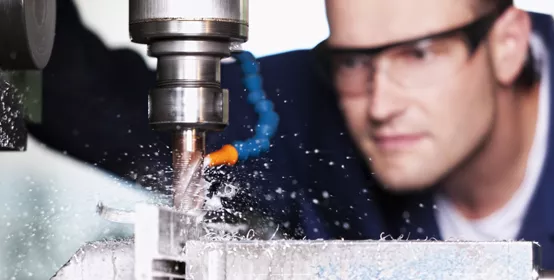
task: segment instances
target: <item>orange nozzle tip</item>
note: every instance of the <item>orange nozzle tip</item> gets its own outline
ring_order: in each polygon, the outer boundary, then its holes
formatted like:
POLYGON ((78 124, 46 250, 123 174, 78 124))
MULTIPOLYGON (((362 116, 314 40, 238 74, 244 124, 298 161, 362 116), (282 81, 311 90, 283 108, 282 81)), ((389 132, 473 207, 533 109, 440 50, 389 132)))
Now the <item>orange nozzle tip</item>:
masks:
POLYGON ((229 144, 225 145, 220 149, 216 151, 211 153, 208 155, 209 161, 209 166, 212 167, 222 165, 233 165, 237 163, 238 161, 238 152, 235 147, 229 144))

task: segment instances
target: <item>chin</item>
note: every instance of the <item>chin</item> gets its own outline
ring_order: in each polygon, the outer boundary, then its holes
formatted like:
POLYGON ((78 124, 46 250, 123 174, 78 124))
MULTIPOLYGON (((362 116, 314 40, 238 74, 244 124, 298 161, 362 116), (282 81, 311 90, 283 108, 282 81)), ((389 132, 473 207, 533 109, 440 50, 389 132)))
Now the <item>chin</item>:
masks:
POLYGON ((424 191, 433 187, 440 180, 444 170, 441 167, 441 163, 428 159, 436 158, 435 153, 426 146, 417 147, 413 150, 389 154, 381 153, 374 147, 367 145, 365 150, 367 155, 374 155, 369 162, 370 167, 372 172, 383 188, 391 192, 396 193, 424 191), (428 165, 426 162, 432 162, 428 165))
POLYGON ((426 190, 431 188, 435 185, 438 180, 438 178, 435 179, 432 175, 423 170, 416 172, 379 172, 378 168, 374 169, 374 173, 378 181, 383 185, 384 189, 388 190, 395 193, 411 192, 416 191, 421 191, 426 190))

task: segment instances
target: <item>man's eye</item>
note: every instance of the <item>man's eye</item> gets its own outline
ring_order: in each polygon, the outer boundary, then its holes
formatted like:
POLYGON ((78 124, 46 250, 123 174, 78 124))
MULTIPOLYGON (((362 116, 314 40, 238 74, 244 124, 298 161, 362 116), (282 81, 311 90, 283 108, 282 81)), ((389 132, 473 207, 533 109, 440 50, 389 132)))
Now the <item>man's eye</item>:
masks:
POLYGON ((341 56, 336 58, 335 63, 336 61, 336 66, 340 68, 354 68, 359 67, 364 65, 364 59, 361 59, 359 56, 355 55, 344 55, 346 56, 341 56))
POLYGON ((425 48, 414 48, 406 50, 402 55, 406 57, 405 58, 417 60, 424 60, 428 59, 432 57, 432 53, 429 49, 425 48))
POLYGON ((356 60, 354 58, 350 57, 342 59, 341 64, 342 66, 349 67, 355 67, 356 65, 356 60))

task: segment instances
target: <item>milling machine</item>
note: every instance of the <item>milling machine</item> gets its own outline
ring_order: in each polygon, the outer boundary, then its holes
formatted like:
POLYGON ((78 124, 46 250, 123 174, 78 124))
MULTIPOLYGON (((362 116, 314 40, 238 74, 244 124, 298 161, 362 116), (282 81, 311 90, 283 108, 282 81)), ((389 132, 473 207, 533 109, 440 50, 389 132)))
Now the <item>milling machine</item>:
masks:
MULTIPOLYGON (((136 206, 136 211, 119 217, 119 222, 133 223, 135 227, 135 240, 112 242, 93 242, 82 247, 52 279, 330 279, 554 279, 554 275, 539 269, 540 257, 539 246, 532 242, 448 242, 385 240, 377 241, 215 241, 202 238, 202 228, 195 218, 203 205, 202 169, 208 165, 233 164, 267 150, 278 121, 271 102, 265 98, 256 62, 249 52, 232 51, 234 44, 246 41, 248 32, 248 2, 244 0, 130 0, 130 33, 134 42, 148 45, 150 55, 158 58, 158 82, 148 98, 150 122, 155 129, 172 131, 174 141, 175 193, 173 210, 142 204, 136 206), (226 146, 205 157, 205 133, 223 129, 228 121, 228 93, 220 86, 220 59, 232 55, 243 65, 245 88, 250 91, 249 99, 261 117, 253 139, 226 146)), ((0 67, 5 70, 40 70, 47 64, 52 49, 55 21, 55 0, 0 0, 0 37, 10 39, 0 42, 0 67)), ((20 97, 13 91, 3 91, 0 144, 4 150, 25 150, 24 116, 20 97)), ((11 74, 5 79, 27 84, 36 82, 36 74, 11 74)))
POLYGON ((232 164, 269 149, 269 140, 275 132, 279 120, 271 102, 265 98, 256 61, 250 53, 240 51, 236 47, 247 40, 248 32, 248 0, 209 0, 205 1, 183 0, 131 0, 129 8, 130 35, 133 42, 148 45, 148 55, 157 58, 157 86, 151 90, 149 97, 149 112, 150 124, 154 129, 169 131, 173 134, 174 206, 180 211, 193 213, 202 208, 205 198, 201 175, 204 165, 232 164), (246 88, 250 91, 249 97, 261 119, 256 129, 256 135, 251 139, 244 142, 237 142, 207 156, 204 164, 206 132, 223 130, 228 123, 228 91, 221 88, 221 60, 232 55, 242 64, 245 75, 244 80, 246 88))
POLYGON ((32 1, 10 0, 0 0, 0 52, 0 100, 0 151, 25 151, 27 147, 27 130, 25 125, 26 121, 40 122, 40 107, 34 106, 41 97, 41 70, 47 65, 53 48, 56 18, 56 0, 32 1), (27 106, 23 106, 26 100, 34 100, 27 106))

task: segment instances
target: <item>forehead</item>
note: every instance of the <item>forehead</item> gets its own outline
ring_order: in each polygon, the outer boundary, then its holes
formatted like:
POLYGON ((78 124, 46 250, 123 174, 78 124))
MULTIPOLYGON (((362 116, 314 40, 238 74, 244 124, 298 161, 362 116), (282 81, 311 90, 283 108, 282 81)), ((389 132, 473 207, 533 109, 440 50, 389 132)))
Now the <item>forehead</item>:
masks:
POLYGON ((476 17, 472 10, 472 0, 348 0, 327 0, 327 12, 330 29, 329 43, 337 46, 360 47, 371 47, 423 36, 467 23, 476 17))

